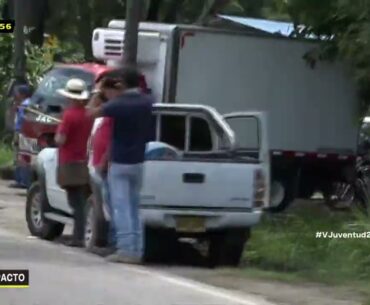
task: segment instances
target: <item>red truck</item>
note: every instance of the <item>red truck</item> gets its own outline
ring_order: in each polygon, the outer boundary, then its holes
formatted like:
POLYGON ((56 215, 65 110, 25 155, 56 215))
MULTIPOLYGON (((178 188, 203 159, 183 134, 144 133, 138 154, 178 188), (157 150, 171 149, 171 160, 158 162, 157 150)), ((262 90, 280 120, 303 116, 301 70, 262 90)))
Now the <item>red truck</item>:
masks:
MULTIPOLYGON (((43 148, 50 146, 54 146, 54 137, 58 121, 51 118, 60 118, 62 114, 63 110, 66 106, 66 99, 58 94, 57 90, 65 87, 67 81, 72 78, 79 78, 85 81, 89 90, 92 91, 95 85, 105 73, 113 69, 105 65, 90 63, 85 63, 81 64, 65 64, 56 66, 45 75, 31 98, 30 107, 37 111, 33 112, 27 111, 23 125, 19 141, 19 152, 18 159, 21 159, 23 162, 32 166, 37 155, 43 148)), ((146 81, 144 76, 142 76, 142 83, 141 87, 147 91, 146 81)))

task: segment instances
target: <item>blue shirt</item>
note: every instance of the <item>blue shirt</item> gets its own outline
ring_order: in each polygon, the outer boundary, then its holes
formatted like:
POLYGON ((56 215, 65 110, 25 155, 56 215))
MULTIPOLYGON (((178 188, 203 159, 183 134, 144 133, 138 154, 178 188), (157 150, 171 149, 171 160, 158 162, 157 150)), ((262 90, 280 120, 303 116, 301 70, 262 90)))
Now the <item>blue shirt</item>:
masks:
POLYGON ((110 101, 103 106, 103 116, 109 117, 113 118, 113 128, 111 146, 111 161, 115 163, 124 164, 136 164, 144 162, 146 143, 150 141, 152 125, 152 107, 153 101, 151 97, 137 92, 129 92, 131 93, 126 93, 110 101))
POLYGON ((16 132, 20 132, 22 128, 23 123, 25 114, 25 110, 22 108, 28 106, 30 102, 30 100, 29 98, 25 100, 21 103, 21 108, 18 108, 16 113, 15 126, 15 130, 16 132))

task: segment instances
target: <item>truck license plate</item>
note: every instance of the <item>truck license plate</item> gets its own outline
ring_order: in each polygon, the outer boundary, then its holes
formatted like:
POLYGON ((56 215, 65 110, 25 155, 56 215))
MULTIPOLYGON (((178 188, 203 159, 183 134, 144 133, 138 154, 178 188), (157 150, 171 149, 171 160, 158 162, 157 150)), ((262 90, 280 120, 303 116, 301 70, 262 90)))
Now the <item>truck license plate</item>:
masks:
POLYGON ((205 218, 201 217, 191 217, 186 216, 182 217, 177 217, 176 220, 176 229, 178 232, 191 233, 202 233, 206 231, 205 222, 205 218))

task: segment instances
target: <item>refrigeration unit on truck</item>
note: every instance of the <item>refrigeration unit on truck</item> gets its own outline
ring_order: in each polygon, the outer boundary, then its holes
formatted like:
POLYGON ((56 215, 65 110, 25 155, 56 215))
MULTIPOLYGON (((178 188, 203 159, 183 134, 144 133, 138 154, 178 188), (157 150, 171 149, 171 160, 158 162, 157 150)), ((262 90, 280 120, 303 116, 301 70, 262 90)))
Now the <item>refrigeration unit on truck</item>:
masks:
MULTIPOLYGON (((316 42, 255 33, 242 29, 218 28, 150 23, 141 23, 138 44, 138 65, 145 75, 158 102, 193 103, 208 104, 224 114, 237 111, 262 111, 268 114, 271 163, 271 208, 277 211, 284 209, 296 198, 310 198, 315 191, 321 191, 329 197, 333 185, 338 182, 353 179, 357 149, 358 124, 356 118, 358 105, 355 86, 348 74, 345 66, 339 63, 318 62, 315 67, 309 66, 304 58, 306 53, 319 45, 316 42)), ((125 21, 112 20, 107 27, 94 29, 92 40, 93 51, 96 58, 107 61, 107 65, 117 65, 123 58, 125 21)), ((248 126, 243 125, 243 121, 235 121, 232 127, 236 132, 241 146, 245 146, 243 142, 248 140, 248 126)), ((173 145, 177 144, 175 139, 173 145)))

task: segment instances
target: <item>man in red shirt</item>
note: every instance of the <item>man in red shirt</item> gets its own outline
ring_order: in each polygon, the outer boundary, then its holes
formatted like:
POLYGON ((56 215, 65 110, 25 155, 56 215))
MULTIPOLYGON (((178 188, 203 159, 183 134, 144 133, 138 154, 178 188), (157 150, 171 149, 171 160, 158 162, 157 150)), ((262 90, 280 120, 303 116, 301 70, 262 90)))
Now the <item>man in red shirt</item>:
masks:
POLYGON ((58 127, 55 141, 59 147, 58 182, 60 186, 66 190, 69 204, 73 210, 74 222, 73 238, 69 245, 75 247, 82 247, 84 235, 84 214, 86 202, 86 190, 89 183, 89 176, 87 162, 87 144, 93 124, 93 120, 87 116, 85 105, 89 98, 89 94, 85 82, 79 79, 72 79, 67 82, 65 89, 58 90, 58 93, 67 98, 69 102, 69 107, 64 111, 62 121, 58 127))

